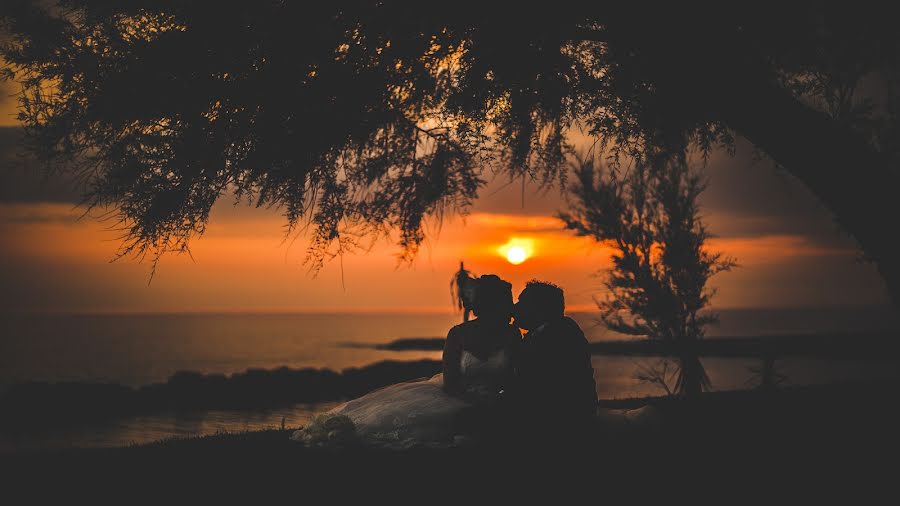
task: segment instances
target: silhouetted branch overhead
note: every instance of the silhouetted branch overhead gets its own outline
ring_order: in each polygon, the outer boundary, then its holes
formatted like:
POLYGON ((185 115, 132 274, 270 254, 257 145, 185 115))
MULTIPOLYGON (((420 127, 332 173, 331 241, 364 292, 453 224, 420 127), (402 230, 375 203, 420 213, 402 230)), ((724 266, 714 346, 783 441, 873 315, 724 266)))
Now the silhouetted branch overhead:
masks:
POLYGON ((465 210, 477 195, 486 167, 549 184, 563 175, 572 130, 582 128, 614 152, 643 157, 648 151, 678 153, 695 143, 705 150, 731 145, 734 133, 745 135, 810 186, 877 262, 896 293, 900 286, 900 251, 873 233, 866 221, 897 210, 879 191, 896 186, 898 38, 887 16, 818 5, 780 6, 777 14, 753 6, 726 12, 709 6, 643 6, 566 1, 545 9, 517 9, 507 4, 463 2, 437 9, 402 1, 333 3, 278 1, 249 2, 105 1, 70 0, 45 11, 32 2, 8 0, 3 7, 12 42, 2 51, 16 80, 25 86, 19 102, 32 149, 49 162, 73 161, 91 182, 87 204, 118 208, 125 234, 123 253, 153 254, 185 250, 190 239, 203 233, 214 201, 231 191, 241 200, 282 209, 291 229, 311 223, 313 264, 354 245, 354 238, 397 230, 404 259, 413 256, 423 237, 422 220, 465 210), (836 160, 865 161, 835 194, 836 160), (877 196, 860 212, 849 203, 871 192, 877 196), (792 134, 767 135, 767 124, 792 134), (831 142, 838 131, 850 136, 845 142, 831 142), (816 145, 817 156, 803 158, 816 145))

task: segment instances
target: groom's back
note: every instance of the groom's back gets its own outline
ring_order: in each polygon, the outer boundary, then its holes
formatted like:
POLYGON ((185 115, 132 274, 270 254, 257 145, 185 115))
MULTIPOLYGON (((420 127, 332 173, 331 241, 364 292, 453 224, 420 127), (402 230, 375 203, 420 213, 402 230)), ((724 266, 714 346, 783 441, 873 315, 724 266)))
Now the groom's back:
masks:
POLYGON ((541 330, 526 338, 526 347, 523 368, 523 373, 534 400, 557 415, 566 416, 591 415, 595 413, 597 398, 589 345, 582 331, 575 321, 568 317, 562 317, 546 324, 541 330))

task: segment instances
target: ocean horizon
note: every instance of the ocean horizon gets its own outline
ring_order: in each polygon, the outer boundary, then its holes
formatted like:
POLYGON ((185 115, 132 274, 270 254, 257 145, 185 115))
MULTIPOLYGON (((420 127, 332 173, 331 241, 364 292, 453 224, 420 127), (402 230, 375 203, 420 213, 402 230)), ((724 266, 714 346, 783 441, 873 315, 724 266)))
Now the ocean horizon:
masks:
MULTIPOLYGON (((383 361, 440 360, 440 351, 391 351, 375 347, 399 339, 444 337, 448 329, 461 321, 461 315, 448 311, 441 313, 389 313, 367 312, 341 313, 241 313, 9 314, 0 316, 5 331, 0 339, 0 393, 17 382, 49 382, 114 383, 134 387, 166 381, 179 371, 230 375, 251 369, 304 368, 342 370, 383 361)), ((242 411, 215 410, 144 415, 46 433, 0 434, 0 449, 116 446, 196 435, 302 425, 315 413, 334 404, 316 405, 300 404, 272 410, 242 411)), ((720 309, 721 324, 709 328, 708 338, 843 334, 897 331, 899 319, 894 308, 874 306, 834 308, 720 309)), ((806 358, 778 359, 778 371, 786 376, 786 386, 896 377, 896 360, 873 362, 857 360, 806 358)), ((598 397, 605 400, 664 394, 660 387, 636 379, 641 368, 659 359, 623 356, 593 356, 598 397)), ((752 388, 758 359, 706 356, 703 360, 715 391, 752 388)), ((592 342, 628 338, 608 331, 596 324, 596 313, 572 313, 592 342)))
MULTIPOLYGON (((461 315, 448 310, 443 312, 232 312, 128 313, 21 313, 0 315, 5 332, 0 340, 0 389, 14 383, 35 381, 54 382, 64 381, 109 382, 135 386, 164 381, 177 371, 230 374, 252 368, 270 369, 279 367, 345 369, 384 360, 440 359, 439 352, 377 350, 372 347, 399 339, 444 337, 450 328, 461 321, 461 315)), ((886 332, 900 329, 898 311, 887 305, 801 308, 749 308, 713 310, 720 315, 720 323, 709 327, 707 338, 886 332)), ((595 313, 577 312, 569 314, 581 325, 590 342, 631 338, 602 328, 595 313)))

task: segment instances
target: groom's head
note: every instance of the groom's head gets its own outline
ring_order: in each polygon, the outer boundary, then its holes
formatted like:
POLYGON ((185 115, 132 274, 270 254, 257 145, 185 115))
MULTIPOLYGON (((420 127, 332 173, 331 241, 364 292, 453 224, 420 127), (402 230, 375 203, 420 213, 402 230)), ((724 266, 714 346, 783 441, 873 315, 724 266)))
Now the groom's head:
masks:
POLYGON ((518 327, 528 330, 532 330, 549 321, 560 318, 564 315, 564 292, 559 286, 548 282, 533 280, 528 282, 525 288, 520 295, 514 309, 515 321, 518 327))

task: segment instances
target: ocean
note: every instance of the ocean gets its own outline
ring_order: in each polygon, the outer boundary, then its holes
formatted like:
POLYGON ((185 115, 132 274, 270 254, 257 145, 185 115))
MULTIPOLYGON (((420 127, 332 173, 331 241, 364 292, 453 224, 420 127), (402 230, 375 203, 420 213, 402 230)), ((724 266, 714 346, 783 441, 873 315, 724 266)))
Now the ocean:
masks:
MULTIPOLYGON (((251 368, 310 367, 340 370, 386 360, 440 359, 440 352, 377 350, 373 345, 410 337, 442 337, 461 317, 448 311, 444 313, 351 313, 253 313, 109 314, 9 314, 0 316, 0 391, 12 384, 31 381, 57 382, 68 381, 117 383, 134 386, 163 382, 178 371, 231 374, 251 368)), ((59 430, 50 433, 0 434, 0 449, 85 446, 120 446, 168 438, 278 427, 302 425, 314 413, 331 405, 298 405, 289 408, 265 411, 215 411, 165 414, 126 418, 103 424, 59 430)), ((708 336, 765 336, 886 331, 898 329, 900 320, 892 309, 881 307, 848 307, 838 308, 760 309, 720 310, 721 324, 710 328, 708 336)), ((787 376, 786 384, 799 385, 884 377, 897 374, 896 362, 864 362, 851 360, 787 359, 778 361, 779 371, 787 376)), ((642 366, 656 359, 618 356, 595 356, 594 366, 599 398, 608 399, 662 394, 660 388, 634 378, 642 366)), ((739 358, 705 358, 703 362, 717 391, 751 386, 755 360, 739 358)), ((604 330, 591 313, 573 314, 591 341, 624 338, 604 330)))

